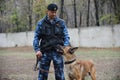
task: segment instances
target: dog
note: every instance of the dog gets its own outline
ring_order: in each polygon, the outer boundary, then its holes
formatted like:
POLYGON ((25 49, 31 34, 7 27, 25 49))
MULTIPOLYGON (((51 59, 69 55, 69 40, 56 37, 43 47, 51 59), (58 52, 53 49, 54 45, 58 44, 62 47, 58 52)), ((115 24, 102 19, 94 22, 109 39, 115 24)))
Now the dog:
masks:
POLYGON ((77 47, 72 47, 68 46, 66 47, 60 46, 59 50, 57 51, 63 54, 65 61, 65 67, 66 67, 69 80, 85 80, 85 75, 86 77, 88 73, 91 77, 93 79, 91 80, 96 80, 96 72, 93 61, 89 60, 84 61, 86 60, 80 60, 76 59, 76 55, 73 53, 79 48, 77 47))

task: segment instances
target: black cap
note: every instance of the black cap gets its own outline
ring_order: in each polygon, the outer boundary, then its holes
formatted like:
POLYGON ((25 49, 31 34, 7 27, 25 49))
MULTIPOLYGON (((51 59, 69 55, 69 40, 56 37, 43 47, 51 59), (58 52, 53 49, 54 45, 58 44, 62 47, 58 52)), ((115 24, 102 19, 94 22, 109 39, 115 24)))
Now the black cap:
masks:
POLYGON ((49 4, 47 8, 49 10, 53 11, 57 11, 58 7, 57 5, 52 3, 53 4, 49 4))

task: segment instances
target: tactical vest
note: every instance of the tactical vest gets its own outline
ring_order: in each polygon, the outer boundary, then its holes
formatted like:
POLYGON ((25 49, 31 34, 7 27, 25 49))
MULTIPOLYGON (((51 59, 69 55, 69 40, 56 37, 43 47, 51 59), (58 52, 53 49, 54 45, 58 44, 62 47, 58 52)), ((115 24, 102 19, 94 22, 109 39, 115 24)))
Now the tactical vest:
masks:
POLYGON ((41 48, 46 49, 49 47, 55 47, 57 44, 62 45, 63 45, 64 39, 63 26, 61 25, 61 21, 59 21, 54 24, 52 24, 48 21, 44 20, 44 22, 43 22, 41 27, 41 31, 42 37, 41 35, 42 38, 40 46, 41 48))

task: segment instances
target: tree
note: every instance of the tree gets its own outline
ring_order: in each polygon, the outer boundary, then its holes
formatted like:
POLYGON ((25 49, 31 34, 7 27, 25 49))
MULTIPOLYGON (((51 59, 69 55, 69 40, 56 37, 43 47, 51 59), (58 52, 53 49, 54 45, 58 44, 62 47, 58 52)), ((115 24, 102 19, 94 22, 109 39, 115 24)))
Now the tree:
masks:
POLYGON ((33 12, 32 8, 33 4, 33 0, 27 0, 28 4, 28 21, 29 31, 33 30, 32 29, 32 10, 33 12))
POLYGON ((98 8, 99 4, 98 6, 99 0, 94 0, 95 9, 95 13, 96 23, 95 25, 100 26, 99 21, 99 15, 98 8))
POLYGON ((119 5, 120 1, 120 0, 110 0, 112 1, 114 10, 116 22, 117 24, 120 23, 120 3, 119 5))
POLYGON ((4 18, 3 18, 5 13, 6 5, 5 4, 5 0, 0 0, 0 32, 3 32, 5 30, 5 26, 4 29, 2 27, 4 22, 4 18))
POLYGON ((35 16, 38 16, 35 18, 36 20, 37 21, 42 18, 43 18, 43 17, 46 13, 46 1, 44 0, 34 0, 33 5, 33 10, 35 14, 35 16))
POLYGON ((86 20, 87 28, 89 25, 89 20, 90 8, 90 0, 88 0, 88 5, 87 16, 87 20, 86 18, 87 22, 86 20))

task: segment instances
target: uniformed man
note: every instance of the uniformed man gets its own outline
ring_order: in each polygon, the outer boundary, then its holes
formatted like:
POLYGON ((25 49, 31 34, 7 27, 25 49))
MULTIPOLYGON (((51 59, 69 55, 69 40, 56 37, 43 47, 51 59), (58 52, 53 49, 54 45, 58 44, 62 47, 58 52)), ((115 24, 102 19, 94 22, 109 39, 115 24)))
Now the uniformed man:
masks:
POLYGON ((69 41, 69 37, 66 24, 65 25, 65 21, 56 16, 58 8, 58 6, 57 5, 52 3, 47 6, 47 15, 42 19, 38 22, 35 32, 34 36, 33 45, 37 57, 40 58, 40 64, 39 62, 40 67, 38 75, 38 80, 47 80, 48 76, 48 72, 47 71, 49 71, 50 63, 52 59, 53 61, 55 73, 55 79, 58 80, 65 80, 64 73, 63 68, 64 70, 64 62, 63 58, 61 54, 57 52, 55 48, 57 45, 68 46, 70 45, 69 41), (42 68, 43 70, 41 70, 42 68), (43 71, 44 69, 45 71, 43 71))

